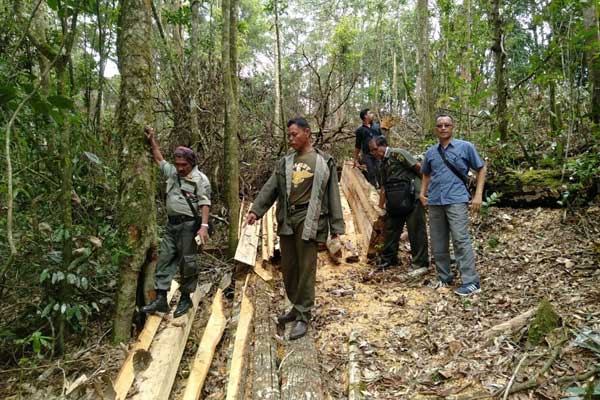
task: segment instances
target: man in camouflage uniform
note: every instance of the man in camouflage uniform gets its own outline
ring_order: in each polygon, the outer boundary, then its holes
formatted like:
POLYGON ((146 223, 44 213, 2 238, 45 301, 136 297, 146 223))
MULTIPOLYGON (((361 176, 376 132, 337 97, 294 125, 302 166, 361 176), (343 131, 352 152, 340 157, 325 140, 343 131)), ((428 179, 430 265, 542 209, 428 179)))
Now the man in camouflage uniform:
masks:
POLYGON ((282 275, 287 296, 292 304, 291 311, 277 317, 280 324, 295 322, 290 333, 291 340, 300 338, 306 334, 315 298, 316 264, 317 258, 317 242, 325 242, 330 231, 332 239, 344 233, 344 226, 335 161, 330 155, 312 147, 310 135, 310 128, 305 118, 296 118, 287 122, 289 146, 295 150, 278 161, 272 174, 261 190, 246 218, 246 223, 253 224, 266 213, 277 200, 277 225, 280 238, 282 275))
POLYGON ((428 268, 429 264, 428 243, 427 239, 425 210, 418 199, 420 191, 420 165, 409 152, 403 149, 388 147, 386 137, 380 136, 370 140, 369 146, 371 153, 377 159, 382 161, 380 177, 381 183, 380 201, 379 205, 382 209, 385 205, 388 210, 385 222, 385 241, 381 257, 381 263, 377 265, 377 269, 382 270, 399 264, 397 256, 401 234, 406 223, 411 247, 412 261, 411 269, 428 268), (385 185, 392 179, 405 179, 414 180, 414 207, 408 215, 400 215, 389 212, 390 205, 386 203, 385 185))
POLYGON ((145 133, 151 146, 154 159, 167 180, 166 203, 166 209, 168 217, 168 224, 161 242, 155 273, 155 287, 157 298, 140 310, 145 313, 164 313, 169 311, 166 297, 174 275, 180 267, 181 282, 180 288, 181 297, 174 313, 175 318, 185 314, 192 305, 190 296, 196 289, 198 277, 197 259, 198 255, 198 245, 195 240, 195 236, 199 236, 201 244, 208 240, 208 222, 209 216, 211 187, 208 178, 198 170, 196 155, 191 149, 181 146, 177 148, 174 154, 174 164, 167 162, 162 156, 152 128, 147 127, 145 133))

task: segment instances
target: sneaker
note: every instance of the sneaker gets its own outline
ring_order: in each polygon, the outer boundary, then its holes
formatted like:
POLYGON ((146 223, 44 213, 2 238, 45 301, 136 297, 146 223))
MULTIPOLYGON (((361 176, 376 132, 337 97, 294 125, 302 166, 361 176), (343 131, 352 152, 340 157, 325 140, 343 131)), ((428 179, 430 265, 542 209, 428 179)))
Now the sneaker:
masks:
POLYGON ((454 291, 454 293, 460 296, 469 296, 473 294, 481 292, 480 283, 476 282, 474 283, 464 284, 462 285, 454 291))
POLYGON ((438 280, 429 284, 429 287, 435 290, 444 289, 445 289, 449 288, 450 284, 451 283, 444 282, 438 279, 438 280))

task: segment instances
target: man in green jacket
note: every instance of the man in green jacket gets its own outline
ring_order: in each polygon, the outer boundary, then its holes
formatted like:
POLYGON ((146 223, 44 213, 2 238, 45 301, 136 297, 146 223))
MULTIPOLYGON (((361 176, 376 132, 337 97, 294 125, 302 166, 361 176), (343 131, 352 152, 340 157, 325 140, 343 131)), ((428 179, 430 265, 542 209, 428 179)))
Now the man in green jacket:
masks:
POLYGON ((290 335, 291 340, 298 339, 306 334, 315 297, 316 264, 317 258, 317 243, 326 241, 330 232, 332 239, 344 233, 344 226, 335 160, 329 155, 312 147, 309 123, 303 118, 295 118, 287 122, 289 145, 295 150, 278 161, 272 174, 261 190, 246 218, 246 223, 252 225, 277 201, 276 215, 280 239, 282 275, 287 296, 292 304, 291 310, 278 317, 278 322, 282 324, 294 322, 290 335))

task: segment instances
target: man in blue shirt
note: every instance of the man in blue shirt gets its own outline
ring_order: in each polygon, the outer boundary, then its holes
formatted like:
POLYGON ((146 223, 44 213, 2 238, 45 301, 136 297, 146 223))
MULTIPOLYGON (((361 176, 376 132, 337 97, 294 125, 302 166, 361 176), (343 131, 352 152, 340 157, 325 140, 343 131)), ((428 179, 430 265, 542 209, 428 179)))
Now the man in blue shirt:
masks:
POLYGON ((486 167, 472 143, 452 138, 453 120, 450 115, 440 115, 436 121, 436 132, 440 143, 430 147, 426 152, 421 171, 423 175, 420 197, 422 204, 429 208, 431 243, 438 275, 438 281, 433 288, 442 288, 451 285, 454 277, 450 266, 449 235, 452 235, 454 251, 463 284, 454 291, 458 295, 467 296, 480 291, 480 279, 475 267, 475 257, 469 233, 469 206, 470 194, 467 187, 467 174, 471 169, 476 171, 476 190, 471 203, 471 208, 476 212, 480 210, 486 173, 486 167))

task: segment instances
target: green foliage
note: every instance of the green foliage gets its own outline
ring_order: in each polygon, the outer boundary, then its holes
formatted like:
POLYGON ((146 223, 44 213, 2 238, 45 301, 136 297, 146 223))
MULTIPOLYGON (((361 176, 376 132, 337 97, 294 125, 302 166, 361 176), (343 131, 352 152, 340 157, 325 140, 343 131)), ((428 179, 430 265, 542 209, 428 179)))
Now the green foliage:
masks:
POLYGON ((498 203, 499 202, 501 197, 502 197, 502 193, 498 193, 494 192, 490 195, 486 197, 481 206, 481 212, 484 217, 490 216, 489 215, 491 211, 491 207, 498 203))

